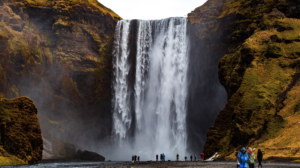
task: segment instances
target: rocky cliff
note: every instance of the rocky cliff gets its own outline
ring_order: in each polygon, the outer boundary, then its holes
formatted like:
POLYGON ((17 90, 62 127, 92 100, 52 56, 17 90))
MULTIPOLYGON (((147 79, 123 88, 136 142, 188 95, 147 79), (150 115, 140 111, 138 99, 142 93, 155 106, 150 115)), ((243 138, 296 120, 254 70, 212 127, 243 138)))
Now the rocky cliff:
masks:
POLYGON ((26 97, 22 97, 9 100, 4 98, 0 95, 0 134, 0 166, 5 165, 30 164, 34 164, 38 163, 42 158, 43 142, 41 134, 41 131, 37 115, 37 109, 34 104, 33 101, 26 97))
POLYGON ((34 101, 40 111, 38 115, 40 120, 43 133, 51 135, 73 143, 82 142, 89 140, 102 139, 111 132, 110 102, 111 98, 111 66, 113 38, 115 26, 116 22, 121 19, 118 15, 95 0, 68 0, 54 1, 32 0, 0 0, 0 92, 9 98, 21 96, 28 96, 34 101))
POLYGON ((299 107, 300 97, 298 96, 299 86, 299 51, 300 47, 299 38, 300 23, 299 16, 300 1, 288 0, 210 0, 205 4, 189 14, 189 19, 192 26, 195 30, 197 38, 206 42, 206 46, 214 54, 218 54, 222 58, 219 63, 219 77, 220 81, 227 91, 228 97, 228 101, 225 108, 220 112, 213 127, 211 127, 207 133, 207 139, 205 145, 204 152, 210 157, 218 151, 220 159, 235 159, 234 155, 234 151, 244 146, 258 149, 259 147, 265 153, 264 157, 269 159, 276 158, 284 158, 294 160, 300 157, 299 148, 299 132, 300 122, 299 107), (218 51, 214 51, 217 47, 218 51))

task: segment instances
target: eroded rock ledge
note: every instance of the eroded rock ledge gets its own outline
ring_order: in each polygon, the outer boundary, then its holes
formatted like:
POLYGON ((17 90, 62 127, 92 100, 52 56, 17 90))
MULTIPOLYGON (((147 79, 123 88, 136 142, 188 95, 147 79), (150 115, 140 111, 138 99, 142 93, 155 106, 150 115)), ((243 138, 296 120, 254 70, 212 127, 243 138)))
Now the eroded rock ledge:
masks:
POLYGON ((37 109, 32 100, 26 97, 21 97, 13 99, 6 99, 0 95, 0 125, 1 142, 0 149, 0 166, 3 165, 29 164, 35 164, 39 163, 42 158, 43 144, 42 136, 40 127, 37 115, 37 109))

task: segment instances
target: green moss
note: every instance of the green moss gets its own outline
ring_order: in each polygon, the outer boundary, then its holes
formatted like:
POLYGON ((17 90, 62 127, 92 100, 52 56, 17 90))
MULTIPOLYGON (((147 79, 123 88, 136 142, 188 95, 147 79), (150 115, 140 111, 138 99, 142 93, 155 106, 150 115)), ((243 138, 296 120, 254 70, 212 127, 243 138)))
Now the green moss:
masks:
POLYGON ((6 81, 7 81, 5 72, 2 67, 0 63, 0 84, 4 87, 5 87, 6 81))
POLYGON ((268 47, 266 56, 270 58, 277 58, 284 55, 284 52, 280 44, 276 43, 272 44, 269 44, 268 47))
MULTIPOLYGON (((1 140, 3 147, 1 145, 0 152, 0 162, 4 160, 6 165, 22 164, 31 163, 29 164, 37 163, 41 160, 42 154, 42 147, 43 143, 42 141, 41 132, 36 114, 37 110, 33 103, 33 101, 25 97, 18 98, 9 100, 1 98, 0 103, 0 112, 1 136, 1 140)), ((1 166, 4 163, 0 163, 1 166)))
POLYGON ((300 102, 298 103, 297 103, 294 109, 294 111, 295 113, 300 111, 300 102))

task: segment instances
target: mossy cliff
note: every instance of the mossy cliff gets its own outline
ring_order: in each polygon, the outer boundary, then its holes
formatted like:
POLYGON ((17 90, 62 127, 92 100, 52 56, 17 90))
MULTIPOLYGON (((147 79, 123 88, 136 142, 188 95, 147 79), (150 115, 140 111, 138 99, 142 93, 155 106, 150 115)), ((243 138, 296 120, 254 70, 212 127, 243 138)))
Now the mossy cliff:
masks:
POLYGON ((59 1, 45 0, 0 0, 0 92, 9 98, 21 96, 28 96, 34 101, 40 111, 38 115, 41 122, 41 126, 44 133, 50 133, 64 140, 82 141, 96 139, 101 139, 111 132, 110 116, 112 53, 113 38, 116 22, 121 19, 118 15, 95 0, 63 0, 59 1), (91 131, 91 127, 97 129, 97 133, 91 131))
POLYGON ((299 108, 300 97, 298 97, 300 80, 299 62, 300 52, 300 25, 299 14, 300 2, 288 0, 209 0, 207 3, 197 9, 189 15, 190 24, 199 29, 198 38, 208 41, 208 47, 215 48, 212 46, 222 46, 227 50, 223 50, 222 57, 219 63, 219 78, 221 83, 226 89, 228 96, 228 101, 225 108, 220 112, 213 127, 211 127, 207 133, 207 139, 205 145, 204 152, 207 156, 211 156, 218 151, 220 158, 231 160, 235 160, 234 151, 244 146, 258 149, 259 147, 265 154, 264 159, 281 158, 288 158, 292 160, 300 157, 299 130, 300 124, 300 117, 299 108))
POLYGON ((43 143, 40 126, 37 115, 37 109, 34 104, 33 101, 26 97, 22 97, 9 100, 4 98, 0 94, 0 135, 1 133, 0 142, 0 166, 7 165, 30 164, 34 164, 38 163, 42 159, 43 143))

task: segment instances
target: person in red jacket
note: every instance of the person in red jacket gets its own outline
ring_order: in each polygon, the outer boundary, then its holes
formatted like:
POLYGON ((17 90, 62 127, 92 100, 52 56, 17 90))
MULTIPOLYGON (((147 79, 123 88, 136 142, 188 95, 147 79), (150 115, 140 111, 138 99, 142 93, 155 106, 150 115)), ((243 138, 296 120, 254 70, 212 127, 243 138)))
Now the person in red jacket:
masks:
POLYGON ((204 156, 205 156, 203 152, 201 154, 202 161, 204 162, 204 156))

